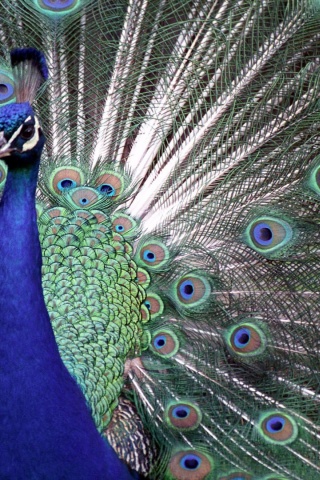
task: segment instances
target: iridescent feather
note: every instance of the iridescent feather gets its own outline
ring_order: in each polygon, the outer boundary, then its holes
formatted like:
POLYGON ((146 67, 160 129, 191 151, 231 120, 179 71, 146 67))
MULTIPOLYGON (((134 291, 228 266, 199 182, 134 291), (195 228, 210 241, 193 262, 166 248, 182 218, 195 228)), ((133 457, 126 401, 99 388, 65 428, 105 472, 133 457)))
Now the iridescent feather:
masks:
MULTIPOLYGON (((0 86, 0 105, 12 101, 11 73, 7 61, 11 47, 29 45, 43 50, 49 62, 50 78, 45 91, 40 92, 36 103, 47 137, 38 191, 38 221, 43 253, 43 288, 62 359, 83 390, 97 426, 131 467, 149 479, 295 480, 320 478, 319 439, 319 202, 320 198, 319 77, 319 6, 317 1, 250 0, 114 0, 2 0, 0 86)), ((1 187, 7 172, 1 165, 1 187)))

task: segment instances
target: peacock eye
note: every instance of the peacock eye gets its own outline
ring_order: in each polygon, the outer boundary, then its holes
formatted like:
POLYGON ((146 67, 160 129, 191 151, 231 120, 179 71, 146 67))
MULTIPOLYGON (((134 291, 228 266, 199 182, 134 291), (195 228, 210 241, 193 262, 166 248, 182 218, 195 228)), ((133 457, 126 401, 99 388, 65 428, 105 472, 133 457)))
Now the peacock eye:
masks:
POLYGON ((114 199, 123 193, 124 185, 124 180, 121 175, 110 171, 110 172, 107 171, 101 175, 96 179, 95 184, 98 191, 107 197, 114 199))
POLYGON ((76 4, 76 0, 41 0, 43 1, 38 3, 43 3, 43 7, 45 7, 53 11, 62 11, 66 9, 70 9, 72 7, 76 4))
POLYGON ((234 325, 226 330, 224 334, 227 347, 231 354, 235 355, 242 358, 249 358, 256 357, 264 353, 268 344, 267 338, 265 333, 258 322, 256 323, 252 321, 245 321, 234 325))
POLYGON ((59 190, 64 191, 69 189, 74 188, 78 185, 77 184, 74 180, 68 178, 64 178, 66 179, 63 179, 57 183, 57 186, 59 190))
POLYGON ((194 403, 190 402, 186 402, 172 401, 166 409, 165 414, 165 421, 171 428, 182 431, 194 430, 198 427, 202 419, 201 410, 194 403))
POLYGON ((285 247, 289 245, 293 238, 293 229, 284 219, 265 216, 259 216, 253 221, 248 226, 245 233, 245 240, 249 247, 265 256, 273 256, 282 251, 285 251, 285 247))
POLYGON ((12 77, 10 73, 6 68, 1 68, 0 66, 0 104, 1 106, 10 103, 15 100, 14 82, 12 77))
POLYGON ((261 437, 263 437, 266 442, 272 443, 276 445, 286 445, 291 443, 297 438, 298 434, 298 426, 295 420, 292 416, 287 414, 282 411, 278 411, 274 410, 276 411, 267 412, 261 415, 258 422, 256 426, 257 430, 261 437))
POLYGON ((168 473, 170 476, 170 478, 191 480, 192 479, 197 479, 202 480, 206 478, 212 478, 212 471, 214 467, 212 458, 202 452, 195 450, 182 451, 178 451, 178 452, 172 456, 169 462, 168 473))
POLYGON ((13 86, 8 83, 0 83, 0 102, 2 103, 11 97, 14 92, 14 90, 13 86))
POLYGON ((32 138, 35 132, 35 127, 32 125, 24 125, 21 130, 21 131, 20 135, 23 139, 28 140, 32 138))
POLYGON ((99 191, 107 196, 108 196, 112 197, 116 195, 116 191, 114 187, 110 184, 103 184, 98 187, 98 189, 99 191))

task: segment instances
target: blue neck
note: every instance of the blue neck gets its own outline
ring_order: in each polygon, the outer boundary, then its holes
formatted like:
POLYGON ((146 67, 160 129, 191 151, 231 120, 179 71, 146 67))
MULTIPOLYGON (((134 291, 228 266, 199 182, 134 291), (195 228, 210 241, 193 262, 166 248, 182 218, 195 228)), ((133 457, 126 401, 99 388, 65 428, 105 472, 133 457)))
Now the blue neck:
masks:
POLYGON ((33 344, 39 341, 41 337, 49 339, 52 344, 53 335, 44 301, 41 284, 41 251, 36 220, 35 195, 39 162, 30 167, 23 169, 9 170, 4 193, 0 206, 0 271, 1 277, 0 294, 0 330, 5 339, 12 339, 15 344, 18 331, 20 342, 14 346, 14 351, 6 350, 6 354, 12 357, 10 363, 18 361, 17 348, 21 357, 27 355, 25 348, 27 343, 33 344), (27 337, 22 340, 23 334, 27 337))
POLYGON ((113 479, 128 480, 134 478, 112 449, 98 434, 82 394, 62 363, 55 341, 43 296, 41 281, 41 252, 36 221, 35 194, 39 164, 39 158, 26 168, 9 169, 5 190, 0 206, 0 429, 0 478, 15 479, 66 479, 70 480, 113 479))

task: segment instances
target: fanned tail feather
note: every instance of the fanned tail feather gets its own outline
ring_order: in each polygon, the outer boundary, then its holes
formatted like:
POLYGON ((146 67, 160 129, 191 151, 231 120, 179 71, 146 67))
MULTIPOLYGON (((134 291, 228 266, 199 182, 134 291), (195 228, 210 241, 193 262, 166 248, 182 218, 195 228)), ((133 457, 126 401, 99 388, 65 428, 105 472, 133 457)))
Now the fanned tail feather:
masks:
POLYGON ((92 409, 97 426, 132 467, 148 478, 238 480, 295 480, 320 478, 319 455, 319 218, 320 182, 319 93, 319 10, 316 2, 271 0, 256 1, 172 0, 71 1, 69 6, 47 0, 1 1, 5 15, 0 21, 1 52, 0 75, 0 104, 13 101, 12 74, 6 62, 11 47, 30 45, 44 51, 50 68, 50 84, 36 100, 48 139, 39 187, 39 225, 44 255, 44 288, 62 358, 81 386, 92 409), (126 440, 120 439, 128 417, 126 440))

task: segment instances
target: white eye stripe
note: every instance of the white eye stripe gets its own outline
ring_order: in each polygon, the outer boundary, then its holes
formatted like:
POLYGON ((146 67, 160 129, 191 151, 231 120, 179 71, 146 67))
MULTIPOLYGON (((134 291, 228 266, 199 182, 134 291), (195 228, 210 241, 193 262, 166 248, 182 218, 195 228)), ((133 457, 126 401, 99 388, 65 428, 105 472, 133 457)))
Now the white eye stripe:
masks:
POLYGON ((23 146, 22 151, 26 151, 30 150, 38 143, 39 137, 40 125, 38 120, 35 116, 35 132, 32 138, 26 142, 25 142, 23 146))
MULTIPOLYGON (((40 124, 36 116, 35 119, 35 132, 32 138, 25 142, 22 149, 23 152, 30 150, 36 145, 39 139, 40 124)), ((29 116, 25 121, 17 130, 12 136, 9 141, 6 148, 10 148, 15 139, 20 135, 21 131, 27 121, 28 122, 33 117, 29 116)))
POLYGON ((31 120, 31 116, 29 116, 25 121, 12 136, 9 140, 8 143, 8 147, 11 146, 11 145, 15 139, 19 136, 24 125, 27 121, 31 120))

